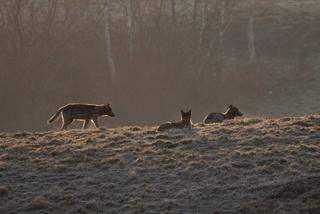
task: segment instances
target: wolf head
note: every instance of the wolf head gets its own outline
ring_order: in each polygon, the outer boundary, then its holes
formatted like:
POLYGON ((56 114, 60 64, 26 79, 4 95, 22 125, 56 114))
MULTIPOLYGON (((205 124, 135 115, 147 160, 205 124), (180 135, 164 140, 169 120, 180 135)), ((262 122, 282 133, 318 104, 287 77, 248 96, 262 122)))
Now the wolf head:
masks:
POLYGON ((106 104, 108 105, 104 105, 103 108, 103 114, 111 117, 115 117, 115 114, 114 114, 110 104, 106 104))
POLYGON ((229 105, 228 108, 229 108, 226 113, 226 114, 229 118, 233 118, 239 116, 243 116, 243 115, 239 110, 238 108, 232 105, 229 105))
POLYGON ((181 120, 186 123, 190 123, 191 122, 191 118, 192 114, 190 109, 188 112, 183 112, 185 111, 181 110, 181 120))

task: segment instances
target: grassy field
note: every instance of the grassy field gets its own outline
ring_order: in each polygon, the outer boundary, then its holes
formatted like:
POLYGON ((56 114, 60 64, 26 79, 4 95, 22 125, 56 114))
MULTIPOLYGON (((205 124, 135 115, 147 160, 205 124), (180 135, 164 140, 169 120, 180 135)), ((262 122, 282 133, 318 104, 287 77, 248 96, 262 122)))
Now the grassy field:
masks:
POLYGON ((173 130, 162 133, 156 132, 156 127, 127 127, 112 129, 105 128, 86 130, 55 131, 39 133, 22 132, 9 134, 0 133, 0 213, 289 213, 320 213, 320 115, 311 115, 302 117, 289 117, 277 119, 246 118, 213 125, 196 124, 192 130, 173 130))

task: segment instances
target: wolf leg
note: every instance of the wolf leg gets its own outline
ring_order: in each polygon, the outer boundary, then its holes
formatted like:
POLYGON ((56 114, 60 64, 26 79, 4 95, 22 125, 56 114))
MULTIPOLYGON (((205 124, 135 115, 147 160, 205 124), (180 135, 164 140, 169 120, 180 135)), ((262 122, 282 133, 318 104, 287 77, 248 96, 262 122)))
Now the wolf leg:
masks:
POLYGON ((83 124, 82 129, 87 129, 89 125, 90 121, 91 120, 85 120, 83 124))
POLYGON ((62 113, 62 123, 61 130, 65 130, 67 127, 67 126, 73 122, 73 119, 71 118, 66 114, 62 113))
POLYGON ((99 119, 96 118, 92 119, 92 120, 96 128, 99 128, 98 120, 99 119))

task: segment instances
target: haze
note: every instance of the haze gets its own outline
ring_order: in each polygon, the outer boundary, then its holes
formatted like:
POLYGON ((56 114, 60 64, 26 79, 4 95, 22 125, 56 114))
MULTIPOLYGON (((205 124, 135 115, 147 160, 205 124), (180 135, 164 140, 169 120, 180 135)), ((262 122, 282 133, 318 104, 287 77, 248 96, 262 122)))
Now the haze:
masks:
MULTIPOLYGON (((247 117, 273 117, 319 113, 320 102, 319 93, 320 31, 319 27, 320 15, 320 2, 313 0, 298 1, 274 0, 263 1, 233 0, 226 1, 224 6, 213 0, 196 1, 192 0, 146 0, 134 1, 130 10, 128 1, 112 0, 106 1, 90 0, 0 0, 0 96, 1 104, 0 119, 0 131, 41 130, 58 129, 60 122, 48 127, 46 121, 60 106, 73 102, 96 103, 111 103, 117 118, 100 118, 100 124, 109 127, 134 125, 156 125, 165 121, 179 120, 179 111, 192 109, 194 122, 200 122, 207 113, 225 110, 229 104, 237 105, 247 117)), ((73 127, 82 127, 77 122, 73 127)))

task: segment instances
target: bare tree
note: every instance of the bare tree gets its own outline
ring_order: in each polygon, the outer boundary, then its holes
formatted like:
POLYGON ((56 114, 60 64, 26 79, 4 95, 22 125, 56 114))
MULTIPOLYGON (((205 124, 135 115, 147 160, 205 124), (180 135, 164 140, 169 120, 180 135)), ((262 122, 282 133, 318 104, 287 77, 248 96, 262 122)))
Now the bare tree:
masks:
POLYGON ((156 2, 155 8, 156 12, 156 17, 155 15, 156 21, 156 26, 158 29, 161 22, 161 20, 163 5, 163 0, 160 0, 159 6, 156 2))
POLYGON ((198 5, 199 1, 198 0, 194 0, 193 6, 193 10, 192 25, 192 30, 196 30, 195 29, 197 21, 197 17, 198 5))
POLYGON ((116 84, 116 69, 113 57, 112 50, 111 34, 110 27, 110 9, 111 3, 110 5, 110 0, 105 0, 104 3, 103 9, 104 19, 104 32, 105 40, 106 50, 108 61, 109 66, 111 73, 111 78, 114 85, 116 84))
POLYGON ((46 25, 46 30, 45 28, 46 32, 46 36, 50 36, 51 29, 56 15, 58 0, 50 0, 48 3, 48 11, 46 25))
POLYGON ((20 54, 21 55, 25 55, 25 36, 23 31, 22 14, 22 1, 18 0, 15 0, 13 6, 13 11, 12 15, 13 17, 14 27, 12 39, 12 44, 15 52, 20 54))
POLYGON ((175 0, 171 0, 171 6, 172 20, 173 26, 176 27, 176 5, 175 0))
POLYGON ((127 19, 128 35, 128 44, 130 59, 132 58, 133 54, 133 22, 132 17, 133 19, 133 13, 132 0, 128 0, 127 11, 127 19))
POLYGON ((253 61, 255 58, 256 53, 255 48, 255 43, 254 26, 254 18, 252 14, 249 18, 248 25, 248 36, 249 52, 249 57, 250 61, 253 61))
POLYGON ((220 28, 219 32, 220 40, 221 44, 223 41, 223 37, 225 25, 225 0, 220 0, 220 28))
POLYGON ((206 22, 207 16, 206 18, 207 13, 206 11, 207 5, 203 2, 202 1, 202 5, 201 10, 202 8, 201 14, 200 27, 199 34, 198 49, 198 53, 201 52, 201 48, 203 43, 204 32, 207 24, 206 22))

